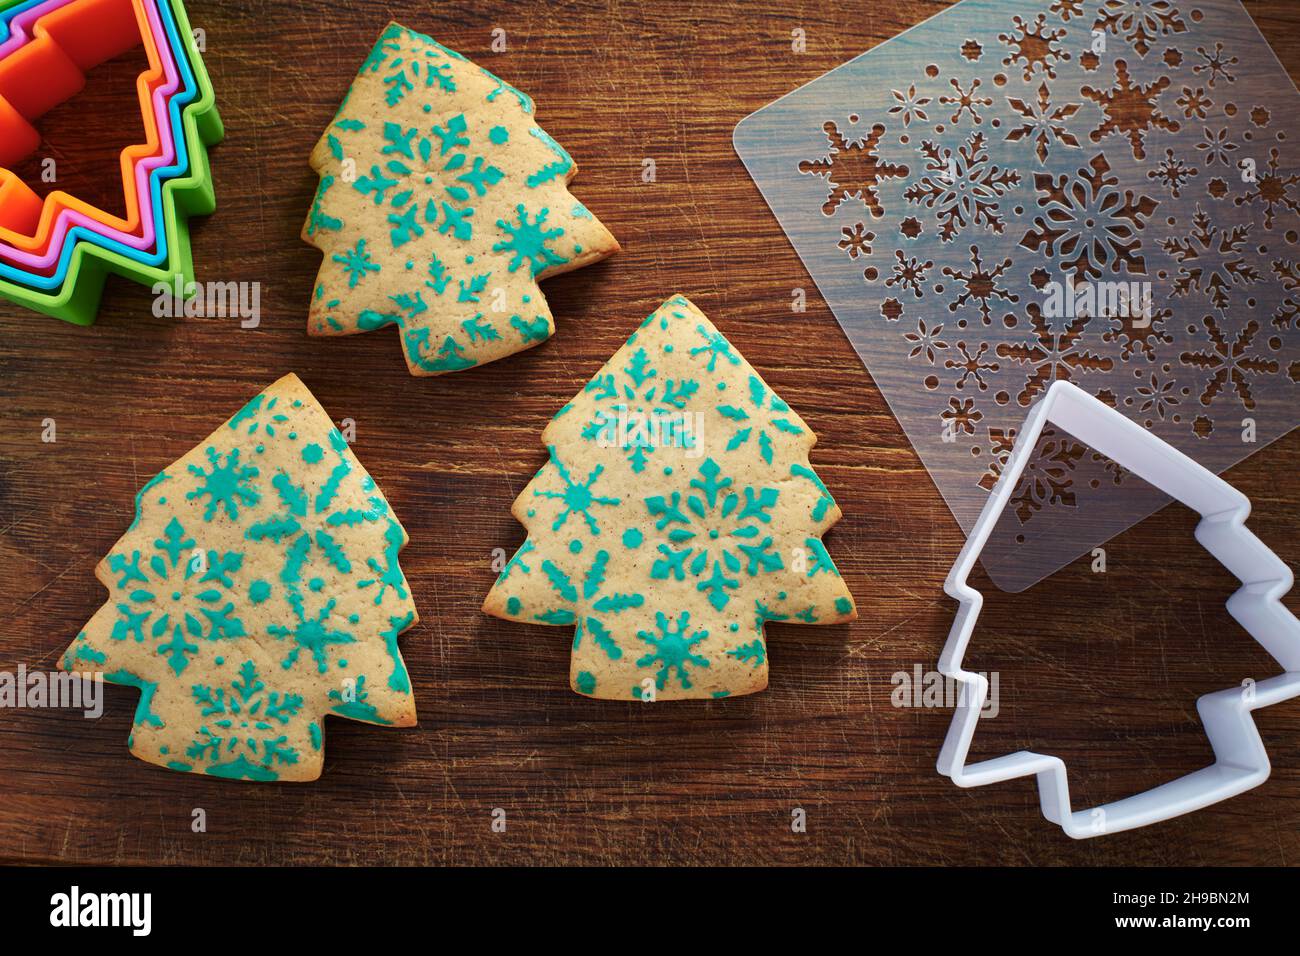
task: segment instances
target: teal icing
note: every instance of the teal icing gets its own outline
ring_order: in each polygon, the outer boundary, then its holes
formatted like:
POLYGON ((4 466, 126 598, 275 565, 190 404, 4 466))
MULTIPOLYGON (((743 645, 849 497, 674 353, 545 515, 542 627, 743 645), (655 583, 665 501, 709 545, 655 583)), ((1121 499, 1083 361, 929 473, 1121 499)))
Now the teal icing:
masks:
POLYGON ((339 715, 355 720, 383 725, 391 725, 391 721, 384 719, 373 705, 367 702, 369 695, 365 688, 365 675, 356 677, 353 700, 346 700, 343 691, 331 690, 327 696, 338 703, 330 709, 339 715))
POLYGON ((498 226, 509 238, 493 244, 493 252, 509 252, 513 257, 507 269, 512 273, 516 272, 525 262, 529 263, 532 277, 536 277, 548 268, 564 264, 568 261, 550 248, 549 244, 565 234, 561 227, 546 229, 545 225, 549 210, 543 207, 530 222, 526 207, 522 203, 516 206, 517 222, 512 224, 504 220, 497 220, 498 226))
POLYGON ((298 399, 262 394, 245 403, 221 431, 235 446, 218 437, 186 458, 194 464, 161 472, 137 494, 137 513, 154 506, 152 492, 163 480, 183 486, 156 504, 176 511, 173 515, 150 512, 151 526, 138 517, 117 549, 106 556, 111 614, 91 632, 82 632, 61 658, 62 666, 108 670, 105 680, 141 690, 130 746, 139 756, 175 770, 243 780, 271 780, 301 775, 299 750, 324 709, 375 724, 390 720, 362 691, 357 701, 327 704, 328 674, 350 663, 336 656, 350 645, 358 646, 351 666, 361 669, 361 643, 384 649, 392 662, 383 701, 411 694, 410 679, 397 651, 397 635, 415 619, 397 557, 406 537, 371 477, 357 465, 342 437, 318 408, 298 399), (219 525, 246 544, 246 550, 222 551, 201 547, 219 525), (265 673, 263 658, 234 657, 252 637, 281 665, 265 673), (249 447, 272 452, 281 443, 258 467, 243 463, 249 447), (384 617, 362 615, 366 601, 390 608, 384 617), (154 709, 167 683, 167 723, 154 709), (302 695, 314 686, 320 690, 316 713, 302 695), (285 671, 296 671, 290 691, 281 683, 285 671), (262 577, 248 572, 279 566, 262 577), (250 633, 250 621, 258 620, 259 634, 250 633))
POLYGON ((807 577, 814 577, 818 572, 823 571, 836 577, 840 576, 834 563, 821 540, 810 536, 804 542, 812 553, 812 559, 807 570, 807 577))
POLYGON ((663 612, 656 612, 657 634, 646 631, 637 631, 637 637, 644 642, 651 645, 652 650, 636 661, 636 665, 641 668, 659 665, 654 677, 658 689, 663 690, 674 671, 682 689, 690 689, 692 685, 688 668, 693 667, 709 668, 710 664, 707 658, 694 653, 693 648, 708 636, 708 631, 701 630, 688 634, 690 614, 684 610, 674 625, 663 612))
POLYGON ((552 525, 552 530, 556 531, 565 526, 569 516, 576 513, 582 517, 593 535, 600 535, 599 523, 591 511, 597 506, 612 506, 620 504, 620 499, 596 495, 592 489, 604 470, 604 465, 597 465, 588 475, 584 482, 578 484, 558 456, 554 446, 549 446, 548 450, 554 470, 564 484, 564 490, 560 492, 550 491, 534 491, 534 496, 561 501, 564 506, 552 525))
POLYGON ((733 657, 742 663, 748 663, 755 669, 763 664, 766 659, 766 650, 764 642, 757 638, 747 644, 743 644, 726 651, 727 656, 733 657))
POLYGON ((732 597, 726 592, 740 588, 739 573, 751 576, 784 569, 780 554, 773 547, 773 537, 762 530, 772 519, 768 511, 777 504, 779 493, 776 488, 743 487, 741 495, 732 490, 733 478, 723 476, 720 466, 710 457, 699 467, 699 478, 692 479, 689 486, 700 493, 687 495, 684 501, 681 492, 644 499, 657 531, 666 531, 668 543, 657 545, 661 556, 650 568, 653 580, 683 580, 688 573, 697 579, 712 565, 711 576, 697 583, 697 589, 706 593, 711 605, 721 612, 732 597), (700 535, 707 530, 707 540, 700 535))
POLYGON ((518 315, 513 315, 510 320, 510 324, 519 332, 521 341, 526 344, 543 341, 551 335, 551 326, 546 316, 537 316, 532 320, 526 320, 518 315))
POLYGON ((379 635, 385 640, 385 645, 393 663, 393 670, 388 679, 389 688, 400 693, 408 694, 412 691, 409 675, 400 654, 397 642, 399 635, 413 623, 415 616, 412 611, 402 616, 389 617, 390 628, 379 635))
POLYGON ((120 669, 104 675, 104 680, 116 684, 135 687, 142 692, 133 719, 134 726, 165 727, 163 720, 151 711, 152 702, 157 690, 157 683, 146 680, 127 670, 120 669))
POLYGON ((529 131, 531 135, 542 142, 554 155, 555 159, 528 176, 525 182, 529 188, 534 188, 555 178, 567 176, 572 170, 574 165, 571 157, 552 137, 539 127, 533 126, 529 131))
POLYGON ((223 507, 227 517, 237 521, 239 505, 255 505, 260 499, 260 493, 250 484, 259 474, 258 467, 249 465, 241 465, 239 461, 240 450, 236 448, 226 453, 224 465, 216 448, 209 447, 206 452, 211 471, 192 464, 187 467, 190 472, 204 480, 203 486, 186 493, 186 500, 200 499, 206 495, 209 499, 204 512, 204 520, 210 522, 218 509, 223 507))
MULTIPOLYGON (((128 529, 129 533, 138 527, 143 511, 145 495, 154 488, 166 481, 169 476, 165 470, 160 472, 147 482, 136 494, 134 508, 134 517, 128 529)), ((161 499, 160 503, 165 503, 165 499, 161 499)))

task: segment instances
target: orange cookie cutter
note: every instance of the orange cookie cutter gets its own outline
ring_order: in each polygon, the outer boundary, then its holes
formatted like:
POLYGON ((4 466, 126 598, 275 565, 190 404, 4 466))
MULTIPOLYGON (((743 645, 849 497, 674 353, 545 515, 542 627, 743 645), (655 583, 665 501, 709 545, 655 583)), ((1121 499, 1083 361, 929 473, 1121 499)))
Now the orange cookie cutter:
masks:
POLYGON ((76 0, 41 17, 34 25, 32 40, 0 61, 0 241, 25 251, 45 252, 61 210, 73 210, 124 233, 138 235, 144 232, 135 172, 136 163, 162 152, 163 147, 152 105, 153 92, 166 82, 164 66, 141 0, 76 0), (120 164, 127 217, 118 218, 58 189, 43 199, 7 167, 25 159, 39 147, 41 138, 33 123, 56 106, 72 98, 85 87, 85 72, 144 43, 150 68, 138 76, 137 85, 147 142, 122 149, 120 164))

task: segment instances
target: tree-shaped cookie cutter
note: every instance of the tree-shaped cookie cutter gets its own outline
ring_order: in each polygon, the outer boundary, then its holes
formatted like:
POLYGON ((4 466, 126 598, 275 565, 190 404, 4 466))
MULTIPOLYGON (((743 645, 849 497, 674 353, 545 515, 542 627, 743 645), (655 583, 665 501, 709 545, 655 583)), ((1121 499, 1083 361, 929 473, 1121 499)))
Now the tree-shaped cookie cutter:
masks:
POLYGON ((1280 602, 1293 583, 1292 571, 1245 526, 1251 503, 1241 492, 1144 428, 1067 381, 1057 381, 1030 413, 1007 465, 946 580, 943 590, 961 604, 939 663, 940 671, 960 685, 956 711, 938 761, 938 771, 965 788, 1036 775, 1042 814, 1076 840, 1141 827, 1200 809, 1258 786, 1268 778, 1271 764, 1250 712, 1300 695, 1300 622, 1280 602), (1072 811, 1065 764, 1058 756, 1022 751, 968 764, 967 757, 989 688, 987 679, 961 666, 983 602, 983 596, 967 582, 971 571, 1037 446, 1040 435, 1049 424, 1065 431, 1202 515, 1195 531, 1196 540, 1243 583, 1227 602, 1229 613, 1284 669, 1278 676, 1206 694, 1198 699, 1197 708, 1216 759, 1213 764, 1147 791, 1087 810, 1072 811))
MULTIPOLYGON (((216 108, 214 93, 181 0, 158 0, 157 9, 163 13, 169 46, 186 81, 186 90, 171 99, 168 105, 176 156, 171 165, 153 172, 149 179, 158 235, 155 251, 147 254, 123 246, 115 240, 77 226, 68 233, 54 277, 33 277, 0 263, 0 296, 32 309, 78 324, 87 325, 93 323, 107 274, 111 271, 147 285, 157 283, 189 285, 194 273, 187 220, 193 215, 209 215, 216 207, 206 147, 220 141, 225 132, 216 108)), ((16 6, 9 0, 0 0, 0 11, 16 6)))
MULTIPOLYGON (((150 60, 160 60, 159 69, 146 74, 149 107, 142 111, 150 143, 126 148, 122 156, 124 182, 134 181, 134 190, 125 187, 128 216, 124 221, 57 191, 44 203, 11 172, 0 171, 0 195, 8 188, 12 200, 25 193, 24 205, 39 218, 30 235, 14 238, 7 224, 0 226, 0 259, 13 264, 19 272, 2 271, 0 275, 22 281, 21 273, 26 270, 37 276, 46 276, 53 267, 59 266, 50 288, 58 287, 66 273, 66 237, 73 223, 82 227, 81 235, 94 235, 109 241, 118 250, 131 257, 154 250, 156 234, 162 237, 165 229, 161 210, 153 207, 150 186, 150 172, 176 162, 176 145, 169 119, 169 103, 182 87, 180 54, 171 48, 161 15, 159 0, 133 0, 145 14, 151 28, 142 33, 150 60)), ((189 69, 184 69, 184 104, 192 101, 198 92, 189 69)), ((74 0, 47 0, 47 7, 62 9, 74 0)), ((34 16, 43 8, 37 7, 25 15, 34 16)), ((18 36, 18 21, 16 17, 14 36, 18 36)), ((0 201, 0 215, 5 211, 0 201)))

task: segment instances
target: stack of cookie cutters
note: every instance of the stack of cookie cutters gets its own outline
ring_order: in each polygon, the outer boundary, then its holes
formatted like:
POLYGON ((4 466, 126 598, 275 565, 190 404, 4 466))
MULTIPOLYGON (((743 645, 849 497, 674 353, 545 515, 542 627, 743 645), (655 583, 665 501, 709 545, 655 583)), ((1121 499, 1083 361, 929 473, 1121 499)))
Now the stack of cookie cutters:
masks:
POLYGON ((107 274, 115 273, 150 286, 160 283, 183 289, 194 281, 187 219, 216 209, 206 147, 219 142, 224 133, 211 85, 181 0, 0 0, 0 296, 39 312, 86 326, 94 321, 107 274), (86 71, 143 43, 150 67, 136 82, 147 141, 123 149, 120 160, 126 215, 120 219, 56 189, 42 200, 8 167, 30 156, 41 144, 35 120, 84 89, 86 71))
POLYGON ((1010 459, 943 587, 960 605, 938 665, 941 673, 957 682, 960 690, 955 715, 938 761, 938 771, 961 787, 976 787, 1028 776, 1037 777, 1042 814, 1073 838, 1080 839, 1137 828, 1192 812, 1241 793, 1265 782, 1272 767, 1251 712, 1300 696, 1300 622, 1281 601, 1294 584, 1291 569, 1246 527, 1251 502, 1238 490, 1154 434, 1071 383, 1058 380, 1032 410, 1017 439, 1010 459), (1242 583, 1226 602, 1229 613, 1276 661, 1283 673, 1200 696, 1196 706, 1215 758, 1211 765, 1141 793, 1086 810, 1072 810, 1065 763, 1058 757, 1025 750, 967 764, 968 753, 990 688, 987 678, 962 666, 984 600, 970 584, 969 577, 1035 449, 1038 440, 1048 426, 1065 431, 1201 515, 1194 538, 1242 583))

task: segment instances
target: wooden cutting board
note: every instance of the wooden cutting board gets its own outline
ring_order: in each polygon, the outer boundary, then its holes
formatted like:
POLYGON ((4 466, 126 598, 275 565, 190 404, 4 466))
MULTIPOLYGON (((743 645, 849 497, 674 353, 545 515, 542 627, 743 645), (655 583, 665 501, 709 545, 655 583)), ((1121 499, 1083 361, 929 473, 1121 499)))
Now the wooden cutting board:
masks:
MULTIPOLYGON (((176 321, 153 317, 150 290, 112 279, 97 326, 80 329, 0 304, 0 669, 48 667, 106 596, 91 571, 130 522, 135 490, 281 373, 296 370, 335 418, 356 421, 356 453, 381 484, 412 537, 401 557, 423 620, 402 639, 419 706, 420 727, 399 732, 335 721, 323 779, 311 785, 239 785, 158 771, 125 751, 135 692, 113 687, 98 723, 68 711, 0 710, 0 862, 159 863, 348 863, 1289 864, 1300 860, 1300 706, 1293 702, 1257 714, 1275 769, 1265 786, 1195 816, 1112 838, 1075 844, 1041 818, 1032 782, 962 792, 933 771, 949 711, 893 707, 891 674, 933 667, 953 613, 940 585, 963 539, 939 495, 731 148, 731 131, 740 117, 947 6, 934 0, 847 3, 625 2, 427 4, 394 0, 326 4, 192 0, 228 137, 212 154, 220 210, 193 226, 200 279, 263 282, 262 326, 244 331, 234 319, 176 321), (842 628, 769 627, 772 687, 751 698, 658 707, 582 699, 567 690, 568 634, 493 620, 479 613, 497 547, 511 553, 524 537, 508 506, 545 458, 540 429, 660 301, 679 291, 698 303, 821 437, 812 461, 847 515, 826 541, 857 599, 862 619, 842 628), (573 190, 623 241, 621 256, 546 283, 559 334, 539 349, 463 375, 410 379, 391 332, 327 341, 304 335, 304 315, 320 255, 297 239, 317 181, 306 158, 379 31, 391 17, 432 35, 537 97, 539 121, 582 165, 573 190), (490 52, 493 29, 505 30, 507 52, 490 52), (191 832, 194 809, 206 810, 207 833, 191 832), (791 832, 794 809, 806 811, 806 833, 791 832), (807 311, 790 311, 798 288, 807 290, 807 311), (806 53, 791 51, 794 29, 805 31, 806 53), (642 182, 644 159, 655 160, 656 182, 642 182), (496 808, 505 810, 506 832, 492 831, 496 808), (39 440, 52 417, 58 441, 39 440)), ((1192 516, 1168 509, 1109 544, 1106 575, 1082 560, 1022 595, 991 593, 969 666, 1000 672, 1001 714, 981 727, 976 756, 1046 747, 1066 758, 1080 807, 1146 788, 1209 760, 1193 705, 1198 694, 1270 672, 1268 659, 1234 625, 1222 605, 1234 582, 1191 541, 1192 516)), ((93 192, 120 149, 104 116, 130 99, 135 66, 115 62, 82 98, 44 124, 66 187, 93 192)), ((1300 436, 1292 434, 1226 475, 1255 502, 1254 530, 1292 566, 1300 565, 1300 436)), ((1248 4, 1291 75, 1300 77, 1300 7, 1286 0, 1248 4)))

